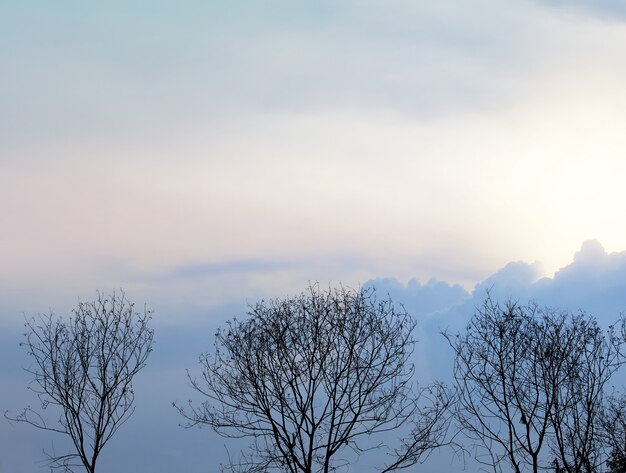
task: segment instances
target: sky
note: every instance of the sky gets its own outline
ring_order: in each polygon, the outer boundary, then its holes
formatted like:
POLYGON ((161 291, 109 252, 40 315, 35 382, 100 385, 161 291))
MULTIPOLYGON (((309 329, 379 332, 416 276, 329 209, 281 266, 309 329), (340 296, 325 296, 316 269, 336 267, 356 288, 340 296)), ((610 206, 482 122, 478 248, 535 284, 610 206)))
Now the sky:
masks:
MULTIPOLYGON (((2 345, 0 402, 15 410, 25 399, 24 357, 18 345, 24 317, 51 310, 61 315, 99 290, 124 289, 130 299, 155 309, 156 350, 144 376, 142 407, 102 464, 103 473, 131 464, 135 471, 171 472, 186 461, 184 471, 214 471, 209 460, 224 451, 207 449, 208 432, 182 430, 169 402, 189 396, 184 369, 194 367, 199 353, 210 348, 213 329, 260 298, 290 296, 316 280, 323 284, 375 285, 411 310, 421 322, 419 372, 429 378, 446 358, 425 355, 443 348, 437 332, 442 326, 462 327, 487 288, 505 297, 532 298, 572 310, 586 310, 607 321, 626 308, 626 185, 626 134, 626 6, 619 2, 582 0, 360 1, 110 1, 97 4, 63 0, 57 2, 0 0, 0 329, 2 345)), ((0 471, 35 473, 48 437, 0 422, 0 471)))

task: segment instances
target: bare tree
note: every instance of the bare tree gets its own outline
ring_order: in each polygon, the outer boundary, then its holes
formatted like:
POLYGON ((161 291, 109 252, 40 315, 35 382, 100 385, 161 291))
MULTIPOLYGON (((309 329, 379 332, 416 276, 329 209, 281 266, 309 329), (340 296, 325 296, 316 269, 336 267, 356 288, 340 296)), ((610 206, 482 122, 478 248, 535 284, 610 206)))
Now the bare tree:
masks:
POLYGON ((62 434, 70 438, 75 452, 64 454, 48 454, 51 467, 71 471, 73 467, 83 466, 88 473, 95 473, 98 458, 102 450, 118 429, 134 412, 134 393, 132 383, 134 376, 144 367, 152 346, 153 331, 147 326, 152 313, 144 308, 143 313, 137 313, 122 291, 108 297, 99 293, 96 300, 79 303, 69 320, 63 320, 52 313, 27 320, 24 345, 33 362, 33 366, 25 370, 33 376, 33 381, 29 388, 38 395, 43 411, 55 405, 61 412, 56 422, 50 422, 43 412, 28 407, 16 416, 4 415, 10 420, 31 425, 40 429, 62 434))
POLYGON ((393 460, 383 471, 390 471, 414 464, 426 452, 442 443, 445 432, 445 412, 450 400, 443 386, 433 386, 419 398, 412 391, 413 365, 408 361, 414 346, 412 334, 415 323, 406 311, 397 309, 389 299, 377 299, 373 290, 331 289, 324 291, 314 284, 307 292, 292 298, 260 302, 252 307, 245 321, 234 320, 216 334, 214 353, 201 355, 202 376, 198 379, 189 376, 192 388, 207 398, 202 404, 175 405, 188 422, 187 426, 208 425, 224 437, 242 437, 251 439, 250 449, 224 468, 230 471, 263 472, 273 471, 310 473, 335 471, 346 464, 346 449, 358 455, 369 449, 377 449, 385 446, 379 434, 392 431, 405 424, 413 428, 412 433, 395 449, 387 450, 393 460))
POLYGON ((476 442, 480 452, 476 456, 478 461, 499 471, 503 462, 507 461, 516 473, 522 472, 526 463, 532 465, 534 471, 538 470, 539 454, 544 443, 549 423, 550 404, 545 403, 553 397, 542 387, 540 370, 542 354, 537 345, 539 341, 528 335, 537 332, 534 307, 523 308, 511 303, 502 308, 488 296, 470 321, 464 336, 444 334, 455 352, 454 377, 459 396, 457 415, 461 428, 476 442))
POLYGON ((618 396, 611 396, 606 404, 601 420, 602 431, 607 445, 610 452, 607 463, 608 473, 623 473, 626 469, 626 392, 618 396))
POLYGON ((622 347, 624 339, 612 326, 606 331, 601 330, 596 320, 583 314, 573 315, 548 308, 541 308, 532 302, 524 306, 511 302, 501 306, 488 295, 478 308, 463 335, 444 334, 455 352, 454 376, 459 398, 456 414, 462 429, 475 441, 479 451, 477 459, 498 472, 503 463, 508 463, 516 473, 552 469, 569 473, 596 472, 605 461, 604 446, 598 427, 605 403, 605 388, 614 373, 624 362, 622 347))
POLYGON ((555 465, 562 471, 570 473, 584 473, 597 472, 607 460, 607 449, 611 447, 602 431, 602 419, 606 417, 605 412, 615 405, 607 398, 606 388, 613 375, 625 362, 623 350, 624 338, 613 324, 606 330, 602 330, 595 319, 581 313, 564 319, 551 320, 551 331, 557 338, 552 345, 557 349, 562 349, 555 355, 564 360, 571 370, 568 376, 563 379, 556 374, 545 381, 554 386, 555 400, 551 415, 551 425, 554 435, 550 443, 552 451, 555 456, 555 465))

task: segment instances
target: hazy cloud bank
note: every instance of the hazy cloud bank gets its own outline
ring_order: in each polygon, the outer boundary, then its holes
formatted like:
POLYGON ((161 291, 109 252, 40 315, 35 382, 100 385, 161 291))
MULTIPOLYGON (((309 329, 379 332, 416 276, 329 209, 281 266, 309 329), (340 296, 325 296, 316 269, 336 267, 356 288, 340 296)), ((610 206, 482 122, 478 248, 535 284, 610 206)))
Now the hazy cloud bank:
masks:
POLYGON ((365 285, 374 285, 381 294, 389 294, 394 301, 401 303, 418 319, 417 335, 418 342, 415 360, 422 375, 435 377, 446 376, 453 361, 441 333, 442 329, 454 332, 463 330, 470 317, 489 291, 491 296, 501 301, 512 300, 524 304, 532 300, 542 305, 573 312, 583 311, 594 316, 604 325, 614 322, 621 312, 626 312, 626 251, 607 253, 597 240, 587 240, 574 256, 572 262, 559 270, 551 277, 541 277, 541 263, 511 262, 476 286, 469 292, 459 286, 440 281, 431 280, 424 284, 413 278, 405 284, 394 278, 384 278, 368 281, 365 285))
POLYGON ((375 286, 379 292, 390 294, 395 301, 402 302, 408 310, 421 319, 428 317, 438 317, 445 319, 446 312, 465 305, 480 303, 488 289, 495 298, 518 300, 523 303, 533 299, 540 304, 554 306, 572 311, 583 310, 601 317, 626 311, 626 251, 607 253, 598 240, 586 240, 575 254, 572 262, 559 270, 551 277, 541 277, 541 263, 511 262, 476 286, 470 293, 460 286, 432 279, 424 284, 413 278, 406 285, 394 278, 385 278, 370 280, 365 284, 375 286))

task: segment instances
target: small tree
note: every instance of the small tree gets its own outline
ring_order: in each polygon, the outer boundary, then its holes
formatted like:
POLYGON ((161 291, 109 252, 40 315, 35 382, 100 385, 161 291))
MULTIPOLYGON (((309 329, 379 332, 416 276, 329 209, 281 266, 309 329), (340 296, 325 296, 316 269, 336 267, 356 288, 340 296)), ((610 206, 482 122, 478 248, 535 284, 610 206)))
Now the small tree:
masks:
POLYGON ((38 395, 43 410, 56 405, 62 413, 54 424, 40 412, 28 407, 15 417, 4 414, 10 420, 26 423, 41 429, 62 434, 71 438, 75 452, 60 455, 49 454, 50 466, 68 471, 82 465, 88 473, 95 473, 98 458, 103 448, 118 429, 134 412, 132 379, 143 367, 152 348, 153 331, 147 326, 152 313, 144 308, 143 314, 134 312, 134 306, 122 292, 107 297, 99 293, 96 301, 80 302, 69 320, 63 320, 52 313, 28 320, 25 324, 27 331, 24 343, 34 365, 25 370, 34 377, 30 389, 38 395))
POLYGON ((404 310, 398 310, 389 299, 377 299, 373 290, 356 291, 343 288, 323 291, 312 285, 307 292, 292 298, 258 303, 252 307, 245 321, 232 320, 224 330, 217 330, 214 353, 201 355, 202 374, 200 379, 190 378, 192 388, 207 398, 201 405, 175 406, 188 421, 188 426, 207 424, 224 437, 246 437, 252 440, 250 451, 226 467, 230 471, 264 472, 273 471, 310 473, 334 471, 348 460, 340 454, 347 448, 358 455, 367 449, 383 447, 373 435, 391 431, 414 420, 412 434, 389 453, 396 456, 383 472, 404 467, 419 461, 423 453, 441 444, 445 429, 444 414, 449 402, 446 389, 436 385, 427 390, 421 400, 410 390, 414 367, 408 360, 414 345, 412 334, 415 323, 404 310))

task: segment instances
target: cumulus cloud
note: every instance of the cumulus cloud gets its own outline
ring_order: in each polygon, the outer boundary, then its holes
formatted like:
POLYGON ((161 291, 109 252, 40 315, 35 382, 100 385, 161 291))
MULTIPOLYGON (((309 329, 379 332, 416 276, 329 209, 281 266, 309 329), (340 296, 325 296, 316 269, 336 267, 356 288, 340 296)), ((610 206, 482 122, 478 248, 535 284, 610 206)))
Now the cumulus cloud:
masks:
POLYGON ((471 292, 465 291, 462 287, 441 281, 431 280, 424 284, 414 279, 405 284, 393 278, 385 278, 368 281, 366 285, 372 285, 390 294, 395 301, 403 303, 432 332, 428 336, 436 336, 436 331, 451 326, 457 329, 462 328, 472 315, 474 307, 480 304, 488 292, 499 301, 511 300, 525 303, 532 300, 540 304, 574 312, 583 311, 596 317, 603 322, 611 323, 622 313, 626 312, 626 251, 607 253, 598 240, 586 240, 574 255, 573 260, 550 277, 541 277, 542 271, 540 263, 511 262, 475 286, 471 292))
POLYGON ((538 278, 541 273, 539 262, 532 265, 522 262, 510 263, 485 281, 477 285, 473 292, 473 300, 478 303, 489 289, 493 296, 501 300, 509 298, 523 302, 534 300, 539 304, 557 307, 573 312, 581 310, 589 313, 604 321, 612 321, 621 313, 626 311, 626 252, 617 252, 607 253, 598 240, 586 240, 574 255, 572 262, 560 269, 551 277, 538 278))
POLYGON ((595 240, 589 240, 584 243, 579 251, 575 254, 573 262, 560 270, 550 279, 543 279, 537 282, 533 289, 534 297, 541 301, 574 310, 585 310, 604 320, 614 319, 619 313, 626 311, 626 252, 617 252, 607 253, 599 242, 595 240))
POLYGON ((409 313, 418 319, 422 319, 443 312, 468 300, 471 296, 462 286, 432 279, 423 284, 416 278, 410 279, 406 285, 394 278, 379 278, 367 282, 363 287, 374 287, 381 296, 388 294, 394 302, 402 304, 409 313))
POLYGON ((521 261, 509 263, 484 281, 476 285, 473 292, 474 296, 481 297, 487 290, 495 297, 502 297, 521 298, 530 296, 529 290, 538 279, 542 273, 542 269, 541 264, 537 262, 531 264, 521 261))
POLYGON ((502 300, 510 299, 524 303, 532 299, 540 304, 553 306, 573 312, 580 310, 588 312, 604 319, 617 316, 626 310, 626 251, 607 253, 598 240, 586 240, 574 255, 572 262, 560 269, 551 277, 541 277, 542 271, 540 263, 511 262, 498 271, 475 286, 470 295, 457 287, 441 282, 421 285, 413 280, 407 286, 393 279, 380 279, 369 282, 387 290, 407 305, 416 309, 416 313, 432 313, 445 319, 447 311, 471 301, 473 305, 479 304, 488 291, 495 298, 502 300), (440 310, 433 311, 433 306, 440 310))
POLYGON ((456 285, 441 281, 431 280, 423 284, 414 278, 405 284, 394 278, 382 278, 369 281, 365 284, 375 286, 379 292, 388 293, 395 302, 401 303, 418 319, 417 336, 419 341, 415 358, 420 374, 425 377, 437 377, 449 372, 449 367, 452 360, 441 333, 444 329, 451 332, 462 331, 474 312, 489 292, 492 297, 502 302, 510 300, 524 304, 532 300, 543 305, 576 313, 583 311, 595 317, 604 325, 612 324, 626 308, 626 252, 607 253, 597 240, 589 240, 584 242, 570 263, 559 270, 551 277, 542 277, 541 263, 512 262, 476 285, 471 293, 456 285))

